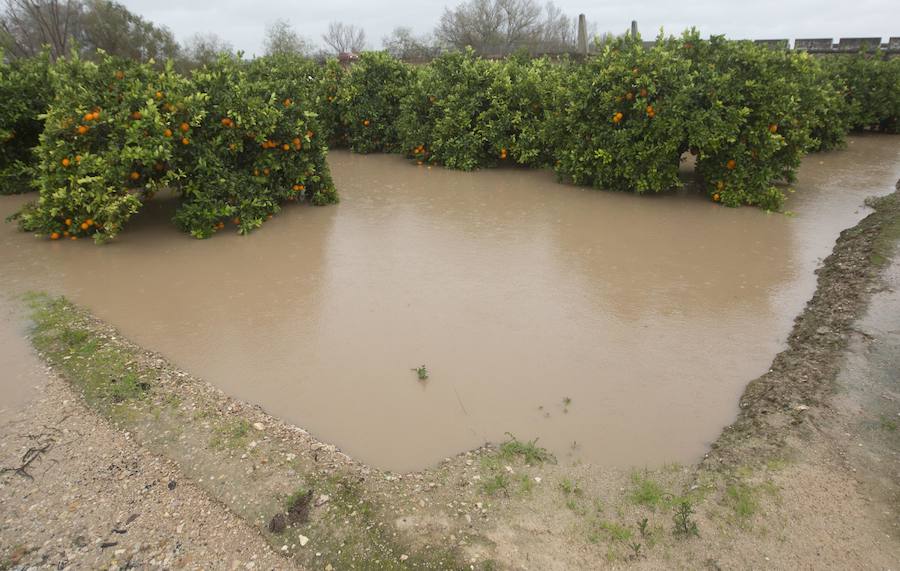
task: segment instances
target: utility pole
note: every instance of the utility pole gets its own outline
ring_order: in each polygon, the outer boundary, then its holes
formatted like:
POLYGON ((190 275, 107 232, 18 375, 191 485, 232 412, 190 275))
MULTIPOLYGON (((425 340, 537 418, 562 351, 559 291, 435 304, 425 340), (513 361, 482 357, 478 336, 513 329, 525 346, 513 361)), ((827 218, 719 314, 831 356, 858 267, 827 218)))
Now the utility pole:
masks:
POLYGON ((577 43, 577 52, 581 55, 586 57, 588 54, 588 48, 587 31, 586 18, 585 14, 579 14, 578 20, 577 43))

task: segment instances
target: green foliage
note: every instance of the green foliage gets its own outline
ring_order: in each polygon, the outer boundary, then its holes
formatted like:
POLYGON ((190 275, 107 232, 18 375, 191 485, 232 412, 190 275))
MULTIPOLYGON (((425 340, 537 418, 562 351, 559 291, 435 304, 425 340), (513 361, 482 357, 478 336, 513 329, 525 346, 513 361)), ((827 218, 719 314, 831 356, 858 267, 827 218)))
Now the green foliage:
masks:
POLYGON ((555 458, 550 452, 536 444, 537 438, 533 440, 525 442, 518 440, 512 433, 507 433, 509 439, 500 445, 500 456, 506 459, 511 459, 517 457, 521 457, 525 463, 532 466, 541 464, 545 462, 555 462, 555 458))
POLYGON ((645 506, 654 509, 664 503, 667 496, 665 491, 660 484, 647 475, 636 472, 632 476, 632 482, 633 486, 629 494, 629 499, 633 504, 645 506))
POLYGON ((276 57, 257 60, 252 64, 226 56, 187 79, 175 72, 170 63, 161 72, 148 65, 100 54, 96 63, 73 57, 57 61, 51 70, 53 97, 37 152, 36 183, 41 192, 37 203, 25 208, 18 218, 23 229, 56 238, 92 237, 98 242, 113 239, 146 199, 162 188, 171 188, 182 196, 175 223, 196 237, 204 238, 225 227, 225 220, 231 218, 242 234, 258 227, 286 201, 303 200, 322 205, 338 200, 325 159, 327 151, 316 120, 317 89, 302 70, 286 59, 276 57))
POLYGON ((101 54, 96 63, 84 60, 73 54, 69 59, 58 60, 51 70, 51 83, 54 97, 46 115, 45 125, 36 153, 39 162, 35 169, 35 184, 41 192, 37 203, 21 212, 20 223, 24 229, 57 238, 93 237, 98 243, 114 237, 140 206, 142 197, 174 184, 183 174, 171 167, 175 154, 175 144, 164 133, 167 125, 176 124, 192 102, 186 80, 174 73, 171 66, 159 73, 150 66, 101 54))
POLYGON ((392 152, 400 149, 396 121, 400 111, 400 101, 409 90, 409 85, 414 75, 415 68, 406 65, 384 52, 367 52, 362 54, 343 79, 339 96, 340 120, 347 137, 347 143, 352 151, 363 153, 376 152, 392 152))
POLYGON ((683 499, 675 506, 675 512, 673 516, 674 528, 673 532, 677 536, 686 538, 699 535, 699 531, 697 523, 692 519, 695 512, 691 503, 689 500, 683 499))
POLYGON ((27 191, 29 187, 30 170, 34 162, 32 151, 37 145, 45 123, 41 117, 46 110, 53 91, 48 87, 50 70, 49 55, 46 51, 36 58, 19 59, 6 64, 0 50, 0 142, 0 195, 27 191))
POLYGON ((886 59, 880 52, 829 56, 822 59, 822 65, 827 73, 840 88, 845 102, 847 119, 851 127, 856 130, 873 130, 894 133, 900 132, 900 59, 894 58, 886 59))
POLYGON ((181 186, 183 202, 176 215, 176 223, 196 237, 204 238, 225 227, 225 219, 231 218, 240 233, 246 233, 260 226, 287 201, 309 200, 315 204, 332 203, 337 199, 325 159, 327 151, 321 136, 316 136, 315 92, 306 85, 302 71, 295 73, 290 66, 290 56, 273 56, 248 63, 230 56, 222 56, 216 63, 194 72, 192 82, 199 104, 193 120, 182 134, 187 143, 179 146, 179 162, 187 174, 181 186))

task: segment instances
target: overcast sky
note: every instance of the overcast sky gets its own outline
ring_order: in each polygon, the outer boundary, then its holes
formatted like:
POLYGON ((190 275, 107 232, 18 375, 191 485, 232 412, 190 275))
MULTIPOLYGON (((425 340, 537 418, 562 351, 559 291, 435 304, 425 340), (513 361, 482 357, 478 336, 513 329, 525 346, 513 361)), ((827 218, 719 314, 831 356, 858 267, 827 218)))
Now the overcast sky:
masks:
MULTIPOLYGON (((665 0, 556 0, 556 4, 570 15, 585 13, 589 23, 596 23, 598 31, 622 32, 635 18, 645 39, 656 35, 661 26, 669 33, 678 33, 689 26, 696 26, 705 34, 724 34, 733 38, 766 39, 771 38, 878 37, 900 36, 900 0, 683 0, 679 1, 665 0)), ((380 48, 382 38, 398 26, 412 27, 419 34, 432 30, 446 7, 458 4, 457 0, 431 1, 386 0, 371 2, 360 0, 281 0, 269 1, 219 0, 213 1, 123 0, 128 8, 154 22, 169 27, 180 42, 196 33, 215 33, 249 55, 261 52, 265 28, 277 19, 285 19, 303 36, 317 44, 330 21, 341 21, 363 27, 370 48, 380 48)))

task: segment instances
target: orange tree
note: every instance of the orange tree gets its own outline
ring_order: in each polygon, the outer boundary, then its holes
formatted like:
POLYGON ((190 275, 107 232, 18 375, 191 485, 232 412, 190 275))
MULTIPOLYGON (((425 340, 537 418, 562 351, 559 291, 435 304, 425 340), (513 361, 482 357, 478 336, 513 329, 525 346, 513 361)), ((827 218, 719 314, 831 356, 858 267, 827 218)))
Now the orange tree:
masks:
POLYGON ((900 132, 900 58, 885 59, 881 53, 877 52, 872 54, 864 53, 844 55, 830 55, 822 58, 822 64, 830 75, 840 82, 850 118, 852 128, 858 130, 868 129, 894 133, 900 132))
POLYGON ((470 48, 465 51, 445 54, 420 69, 401 105, 398 127, 401 148, 418 161, 441 164, 448 167, 464 170, 495 164, 501 158, 481 129, 484 116, 491 105, 490 88, 499 66, 476 56, 470 48))
POLYGON ((288 80, 290 62, 284 59, 265 59, 253 64, 224 55, 213 64, 194 72, 192 82, 201 111, 179 125, 182 144, 178 146, 178 163, 185 175, 179 186, 183 199, 175 218, 177 224, 196 237, 205 238, 224 228, 227 220, 237 225, 239 233, 246 233, 262 225, 267 218, 279 211, 284 201, 307 200, 315 204, 325 204, 338 201, 325 159, 326 147, 317 132, 316 114, 299 74, 288 80))
POLYGON ((407 92, 414 73, 414 69, 385 52, 364 52, 345 74, 338 94, 341 124, 347 136, 347 143, 351 150, 362 153, 386 151, 390 152, 398 149, 398 138, 396 122, 400 111, 400 100, 407 92))
POLYGON ((96 62, 83 61, 76 54, 57 61, 50 71, 51 89, 54 94, 36 152, 35 183, 40 192, 38 200, 24 209, 18 216, 22 228, 54 239, 92 237, 98 242, 113 238, 141 205, 141 199, 159 189, 174 184, 183 174, 172 168, 174 144, 169 129, 190 103, 188 83, 169 66, 161 73, 149 65, 112 57, 100 52, 96 62))
POLYGON ((342 120, 344 113, 345 99, 342 95, 346 71, 337 59, 329 58, 313 75, 318 81, 318 110, 322 134, 328 144, 335 147, 344 147, 349 145, 348 132, 342 120))
POLYGON ((45 113, 52 93, 49 87, 49 55, 46 51, 33 58, 18 59, 8 63, 4 61, 3 54, 0 50, 0 135, 0 194, 23 192, 29 189, 29 169, 33 164, 33 149, 37 146, 40 134, 43 130, 43 121, 41 115, 45 113))
POLYGON ((623 38, 605 44, 600 54, 579 65, 569 67, 565 78, 556 84, 552 111, 548 114, 547 137, 555 147, 555 169, 560 177, 571 182, 608 189, 642 192, 658 192, 673 189, 680 184, 678 173, 681 155, 687 148, 686 124, 693 119, 689 88, 693 76, 689 60, 661 45, 647 51, 638 40, 623 38))
POLYGON ((508 159, 522 165, 541 166, 551 163, 552 158, 552 148, 546 144, 544 125, 549 101, 559 83, 564 66, 552 63, 546 59, 531 59, 526 55, 520 54, 503 61, 490 63, 494 67, 487 93, 489 104, 481 116, 476 128, 488 143, 490 153, 502 161, 508 159))
POLYGON ((681 52, 692 64, 694 79, 689 91, 694 113, 686 124, 689 144, 697 154, 697 170, 709 195, 715 200, 730 206, 753 205, 768 209, 779 209, 785 196, 777 182, 792 181, 802 156, 812 145, 811 133, 814 117, 801 88, 806 70, 793 59, 806 57, 781 50, 774 50, 748 42, 728 41, 718 36, 702 41, 696 32, 688 32, 680 40, 667 43, 670 52, 681 52))

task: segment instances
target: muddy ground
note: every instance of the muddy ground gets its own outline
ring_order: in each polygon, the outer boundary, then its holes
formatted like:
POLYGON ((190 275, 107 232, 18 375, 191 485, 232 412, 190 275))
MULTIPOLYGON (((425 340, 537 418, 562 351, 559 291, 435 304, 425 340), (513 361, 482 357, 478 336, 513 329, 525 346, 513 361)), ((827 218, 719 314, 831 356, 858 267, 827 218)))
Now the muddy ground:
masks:
POLYGON ((34 296, 34 345, 53 369, 43 393, 4 427, 0 439, 0 465, 7 469, 0 480, 3 517, 0 526, 0 560, 6 568, 53 567, 88 568, 164 567, 225 568, 255 564, 256 568, 358 569, 619 569, 895 569, 900 567, 900 380, 900 265, 892 255, 900 234, 900 198, 897 193, 874 202, 875 212, 854 228, 844 232, 820 271, 818 289, 768 373, 748 385, 737 421, 726 429, 700 464, 623 472, 552 460, 536 445, 516 440, 467 452, 420 473, 394 474, 372 469, 254 407, 236 401, 122 338, 116 331, 63 300, 34 296), (23 473, 15 469, 33 457, 23 473))

